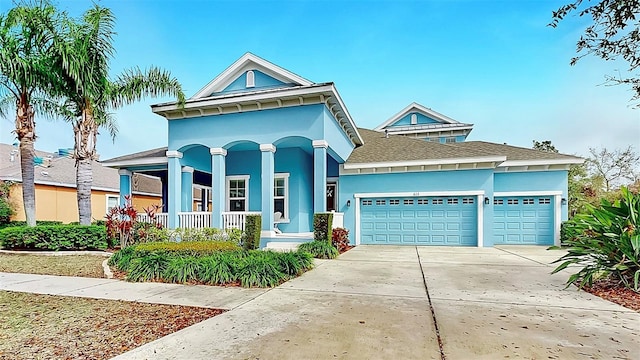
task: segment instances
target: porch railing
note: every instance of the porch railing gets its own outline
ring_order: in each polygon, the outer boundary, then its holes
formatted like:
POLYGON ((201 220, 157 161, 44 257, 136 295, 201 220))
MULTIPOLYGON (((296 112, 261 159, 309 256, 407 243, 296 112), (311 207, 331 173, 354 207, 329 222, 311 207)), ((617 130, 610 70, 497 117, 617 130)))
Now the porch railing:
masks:
POLYGON ((245 226, 246 220, 247 215, 261 215, 261 212, 222 212, 223 224, 223 229, 235 228, 239 229, 243 231, 245 230, 245 226))
POLYGON ((178 212, 179 222, 179 227, 184 228, 207 228, 211 227, 211 212, 178 212))
MULTIPOLYGON (((156 213, 155 222, 161 224, 164 228, 168 227, 168 213, 156 213)), ((137 214, 137 220, 140 222, 146 222, 151 223, 153 222, 149 216, 145 213, 141 213, 143 214, 137 214)))

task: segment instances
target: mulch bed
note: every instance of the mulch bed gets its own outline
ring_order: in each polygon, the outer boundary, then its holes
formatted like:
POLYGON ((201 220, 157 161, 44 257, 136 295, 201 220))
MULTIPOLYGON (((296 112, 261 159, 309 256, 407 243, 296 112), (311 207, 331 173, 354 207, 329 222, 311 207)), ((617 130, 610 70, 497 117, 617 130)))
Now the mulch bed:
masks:
POLYGON ((585 286, 583 290, 602 298, 630 309, 640 312, 640 293, 637 293, 632 290, 625 287, 617 282, 610 280, 598 280, 593 283, 593 285, 589 287, 585 286))

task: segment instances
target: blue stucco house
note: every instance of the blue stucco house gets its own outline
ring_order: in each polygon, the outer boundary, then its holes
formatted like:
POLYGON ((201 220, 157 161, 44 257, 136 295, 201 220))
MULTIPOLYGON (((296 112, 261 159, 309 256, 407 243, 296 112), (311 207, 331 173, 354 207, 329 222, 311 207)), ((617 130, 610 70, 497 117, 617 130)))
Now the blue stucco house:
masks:
POLYGON ((104 161, 104 165, 120 169, 120 189, 122 198, 131 192, 131 175, 135 172, 159 177, 162 181, 164 210, 159 218, 169 227, 243 227, 245 214, 260 213, 263 219, 261 246, 311 240, 313 213, 335 211, 336 223, 350 230, 351 241, 356 244, 441 245, 492 246, 496 244, 558 244, 560 224, 567 216, 567 171, 570 165, 583 162, 581 158, 500 144, 466 140, 474 125, 457 121, 416 103, 411 104, 373 130, 358 128, 333 83, 315 83, 248 52, 200 90, 181 107, 174 103, 153 104, 152 111, 166 119, 168 126, 168 146, 104 161))

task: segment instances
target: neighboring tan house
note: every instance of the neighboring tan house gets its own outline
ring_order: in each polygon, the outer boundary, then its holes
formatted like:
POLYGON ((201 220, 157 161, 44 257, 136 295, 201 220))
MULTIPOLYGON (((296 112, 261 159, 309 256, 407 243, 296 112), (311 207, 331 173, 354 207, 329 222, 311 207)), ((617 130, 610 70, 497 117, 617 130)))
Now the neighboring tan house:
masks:
MULTIPOLYGON (((49 153, 36 150, 35 169, 36 220, 56 220, 65 223, 78 221, 78 211, 75 184, 76 171, 74 159, 67 155, 71 151, 61 148, 58 153, 49 153)), ((118 170, 102 166, 99 162, 94 161, 92 166, 93 174, 93 183, 91 200, 92 212, 92 217, 97 220, 103 219, 108 209, 119 204, 119 193, 120 181, 118 170)), ((21 174, 19 152, 18 147, 7 144, 0 144, 0 180, 15 182, 11 189, 9 201, 14 205, 15 213, 11 220, 25 220, 22 196, 21 174)), ((139 212, 143 212, 143 208, 153 205, 162 205, 160 179, 142 174, 137 174, 131 177, 133 193, 133 205, 139 212)))
POLYGON ((300 242, 312 240, 313 213, 334 211, 338 222, 350 231, 351 240, 356 244, 492 246, 496 244, 518 244, 559 245, 560 223, 567 218, 567 173, 570 165, 584 162, 581 158, 500 144, 465 140, 474 125, 457 121, 414 102, 372 130, 357 127, 333 83, 315 83, 247 52, 181 106, 174 102, 154 105, 152 111, 168 120, 168 146, 103 161, 104 165, 121 170, 120 194, 130 194, 129 175, 143 172, 162 179, 168 227, 242 227, 247 214, 262 214, 261 246, 282 242, 300 242), (193 211, 194 186, 205 190, 207 208, 193 211))

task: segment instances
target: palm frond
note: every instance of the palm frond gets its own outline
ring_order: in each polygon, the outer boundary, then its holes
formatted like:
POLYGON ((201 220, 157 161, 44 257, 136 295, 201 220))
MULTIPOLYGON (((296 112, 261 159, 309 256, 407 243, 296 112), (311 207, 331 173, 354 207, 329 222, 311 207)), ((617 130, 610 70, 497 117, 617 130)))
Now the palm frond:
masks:
POLYGON ((156 67, 152 67, 146 71, 142 71, 137 67, 125 71, 117 77, 115 81, 111 84, 109 91, 109 97, 114 108, 118 108, 138 101, 145 97, 155 97, 168 95, 176 97, 179 104, 184 104, 185 100, 185 96, 182 90, 182 86, 176 78, 171 76, 170 72, 156 67))
POLYGON ((106 128, 114 142, 119 129, 118 130, 118 125, 115 117, 113 113, 108 112, 104 110, 101 106, 100 108, 94 108, 94 119, 99 128, 106 128))

